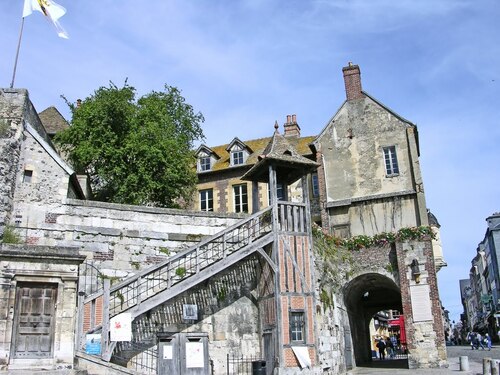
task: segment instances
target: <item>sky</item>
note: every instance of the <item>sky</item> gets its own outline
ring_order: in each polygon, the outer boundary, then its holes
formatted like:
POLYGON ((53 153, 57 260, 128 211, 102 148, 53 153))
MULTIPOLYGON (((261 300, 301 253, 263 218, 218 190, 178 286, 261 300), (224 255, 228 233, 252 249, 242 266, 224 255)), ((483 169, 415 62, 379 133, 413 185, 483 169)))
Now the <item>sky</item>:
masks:
MULTIPOLYGON (((420 161, 428 207, 440 221, 444 255, 448 266, 438 273, 440 296, 452 319, 457 321, 462 310, 458 280, 468 278, 472 258, 487 229, 486 218, 500 209, 500 3, 496 0, 144 0, 56 0, 68 11, 59 21, 70 36, 67 40, 58 37, 54 27, 37 11, 25 18, 14 88, 27 88, 37 112, 54 105, 70 121, 70 112, 63 96, 71 102, 88 97, 97 89, 112 82, 120 87, 127 80, 139 95, 162 90, 165 84, 178 87, 189 104, 204 115, 205 144, 210 146, 228 143, 235 137, 243 140, 271 136, 275 120, 282 125, 288 114, 296 114, 302 135, 317 135, 345 100, 342 68, 351 62, 360 66, 363 90, 417 126, 420 139, 420 161)), ((23 0, 0 0, 2 7, 0 14, 0 87, 10 87, 21 25, 23 0)))

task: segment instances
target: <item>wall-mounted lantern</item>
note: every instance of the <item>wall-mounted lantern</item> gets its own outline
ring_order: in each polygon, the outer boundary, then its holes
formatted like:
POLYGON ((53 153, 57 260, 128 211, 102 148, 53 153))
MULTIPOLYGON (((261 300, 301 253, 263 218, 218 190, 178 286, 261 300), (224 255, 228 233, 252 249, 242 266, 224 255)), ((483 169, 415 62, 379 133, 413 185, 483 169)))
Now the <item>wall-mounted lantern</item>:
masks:
POLYGON ((411 268, 412 276, 416 283, 420 283, 420 276, 421 274, 418 261, 417 259, 414 259, 411 264, 410 266, 411 268))

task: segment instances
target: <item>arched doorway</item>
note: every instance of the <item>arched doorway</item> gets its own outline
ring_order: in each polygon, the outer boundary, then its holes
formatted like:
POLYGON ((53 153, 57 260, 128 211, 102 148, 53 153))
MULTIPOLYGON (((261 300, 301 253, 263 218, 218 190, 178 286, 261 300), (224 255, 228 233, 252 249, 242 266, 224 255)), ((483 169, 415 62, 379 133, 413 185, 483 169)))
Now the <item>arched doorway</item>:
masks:
MULTIPOLYGON (((367 273, 358 276, 350 281, 344 288, 344 300, 348 315, 352 340, 353 356, 357 366, 369 365, 372 364, 372 339, 369 326, 375 314, 383 311, 396 310, 402 312, 402 304, 400 288, 392 278, 378 273, 367 273)), ((391 366, 407 368, 407 360, 399 361, 392 361, 391 366)))

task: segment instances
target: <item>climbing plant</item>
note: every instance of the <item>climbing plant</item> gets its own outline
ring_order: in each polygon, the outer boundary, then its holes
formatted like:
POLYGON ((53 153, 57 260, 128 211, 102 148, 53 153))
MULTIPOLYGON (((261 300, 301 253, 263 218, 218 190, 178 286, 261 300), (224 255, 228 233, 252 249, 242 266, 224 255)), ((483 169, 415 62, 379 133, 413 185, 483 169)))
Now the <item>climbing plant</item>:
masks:
POLYGON ((10 226, 11 225, 6 225, 2 236, 1 238, 1 242, 8 244, 21 244, 23 241, 20 235, 15 231, 14 227, 10 226))
MULTIPOLYGON (((364 248, 379 247, 398 242, 404 242, 412 240, 427 240, 435 238, 435 234, 430 226, 408 227, 402 228, 396 232, 386 232, 371 236, 361 235, 348 238, 339 238, 324 232, 319 226, 315 225, 313 227, 314 248, 317 255, 317 262, 322 274, 319 283, 321 294, 321 299, 328 303, 330 293, 337 291, 353 275, 359 271, 359 266, 354 260, 354 254, 358 251, 364 248)), ((394 267, 391 262, 386 269, 391 273, 394 267)))

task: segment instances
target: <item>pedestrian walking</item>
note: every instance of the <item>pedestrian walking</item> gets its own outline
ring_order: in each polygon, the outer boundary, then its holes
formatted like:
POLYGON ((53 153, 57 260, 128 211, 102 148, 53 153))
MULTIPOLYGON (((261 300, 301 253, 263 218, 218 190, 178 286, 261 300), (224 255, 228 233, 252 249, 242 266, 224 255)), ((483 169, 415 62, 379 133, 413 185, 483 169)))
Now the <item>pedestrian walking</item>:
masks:
POLYGON ((467 335, 467 341, 469 342, 469 346, 470 344, 472 350, 474 350, 475 346, 475 332, 473 332, 469 331, 467 335))
POLYGON ((398 348, 398 343, 397 339, 395 335, 391 335, 393 336, 390 336, 390 341, 392 345, 392 356, 390 357, 394 358, 396 356, 397 346, 398 348))
POLYGON ((480 346, 483 351, 484 349, 483 338, 480 333, 477 333, 476 338, 476 348, 478 351, 480 346))
POLYGON ((377 349, 378 347, 379 353, 379 358, 380 360, 384 360, 385 358, 385 354, 386 344, 383 338, 382 339, 381 337, 376 345, 377 349))
POLYGON ((492 343, 491 337, 490 337, 488 333, 486 333, 485 336, 484 342, 486 346, 487 344, 488 351, 491 351, 492 343))

